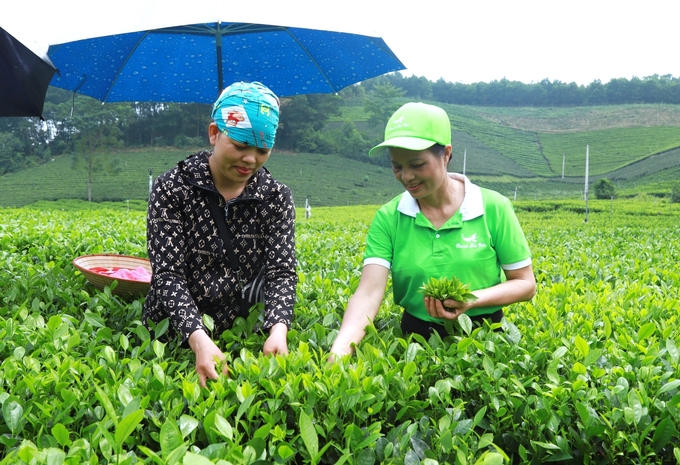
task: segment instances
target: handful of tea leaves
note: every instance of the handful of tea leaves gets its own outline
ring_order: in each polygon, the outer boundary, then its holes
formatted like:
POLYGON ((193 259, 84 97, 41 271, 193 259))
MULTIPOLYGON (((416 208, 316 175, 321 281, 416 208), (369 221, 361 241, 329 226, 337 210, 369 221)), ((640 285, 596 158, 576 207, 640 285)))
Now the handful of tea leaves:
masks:
POLYGON ((450 278, 444 277, 439 279, 432 277, 429 281, 425 282, 420 289, 424 295, 441 301, 449 299, 461 302, 472 302, 478 299, 476 296, 470 292, 469 286, 463 283, 457 278, 455 276, 450 278))

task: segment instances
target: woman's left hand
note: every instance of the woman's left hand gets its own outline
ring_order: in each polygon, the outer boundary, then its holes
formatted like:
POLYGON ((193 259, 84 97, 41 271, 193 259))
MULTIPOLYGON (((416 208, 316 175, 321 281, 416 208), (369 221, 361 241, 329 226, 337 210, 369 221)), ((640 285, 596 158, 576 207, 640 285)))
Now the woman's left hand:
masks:
POLYGON ((452 299, 448 299, 443 301, 429 297, 425 297, 424 299, 426 310, 430 316, 442 319, 451 320, 456 320, 459 316, 467 311, 471 307, 471 303, 460 302, 452 299))
POLYGON ((276 323, 270 330, 270 334, 263 347, 263 351, 264 355, 288 355, 287 338, 288 327, 283 323, 276 323))

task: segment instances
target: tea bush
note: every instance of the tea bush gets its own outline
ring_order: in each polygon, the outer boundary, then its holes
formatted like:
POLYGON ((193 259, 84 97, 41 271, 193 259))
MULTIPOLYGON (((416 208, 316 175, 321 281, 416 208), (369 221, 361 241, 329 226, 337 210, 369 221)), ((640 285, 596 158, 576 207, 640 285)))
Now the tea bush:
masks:
POLYGON ((143 296, 126 299, 90 286, 70 262, 75 257, 93 252, 146 256, 144 211, 113 209, 80 211, 0 209, 0 419, 0 463, 61 464, 93 463, 219 464, 270 463, 510 464, 551 462, 601 464, 676 463, 680 458, 680 350, 680 274, 677 263, 680 252, 679 213, 661 204, 594 202, 588 223, 571 203, 516 206, 533 252, 539 291, 532 301, 507 307, 502 333, 489 326, 475 328, 464 315, 447 338, 402 337, 399 325, 400 312, 388 291, 378 316, 354 355, 328 364, 327 356, 349 298, 360 278, 364 238, 376 207, 316 208, 310 220, 298 214, 297 241, 299 272, 295 323, 289 334, 289 356, 263 357, 261 336, 250 334, 257 315, 216 337, 227 355, 231 374, 200 388, 191 351, 152 339, 140 321, 143 296))

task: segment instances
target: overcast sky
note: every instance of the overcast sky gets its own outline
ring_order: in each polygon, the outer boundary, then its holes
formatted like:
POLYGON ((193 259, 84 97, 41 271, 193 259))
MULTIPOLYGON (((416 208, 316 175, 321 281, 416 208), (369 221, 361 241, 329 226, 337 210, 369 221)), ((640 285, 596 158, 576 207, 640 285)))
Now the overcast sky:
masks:
POLYGON ((323 0, 259 0, 239 2, 220 0, 34 0, 25 4, 11 0, 4 1, 15 3, 15 8, 2 7, 0 25, 32 48, 45 51, 48 45, 84 38, 165 26, 203 22, 236 21, 338 30, 382 37, 408 69, 402 73, 461 83, 488 82, 505 78, 530 83, 545 79, 584 84, 599 80, 605 83, 614 78, 646 77, 654 74, 680 76, 680 61, 678 57, 677 13, 680 5, 676 0, 649 0, 643 2, 596 0, 549 1, 545 0, 431 0, 399 1, 346 0, 334 2, 323 0))

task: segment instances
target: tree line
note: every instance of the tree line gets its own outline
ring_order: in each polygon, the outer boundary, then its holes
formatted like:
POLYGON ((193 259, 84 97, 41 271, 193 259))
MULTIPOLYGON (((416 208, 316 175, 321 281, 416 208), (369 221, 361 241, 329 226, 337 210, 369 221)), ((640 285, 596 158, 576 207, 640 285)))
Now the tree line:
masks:
MULTIPOLYGON (((486 83, 463 84, 393 73, 350 86, 335 95, 325 94, 303 95, 282 99, 281 121, 277 139, 277 149, 339 155, 385 165, 386 159, 370 159, 364 154, 380 140, 384 125, 391 114, 406 99, 421 100, 463 105, 486 106, 547 106, 551 107, 651 103, 680 104, 680 79, 669 75, 627 79, 612 79, 608 84, 595 81, 587 85, 545 80, 529 84, 503 79, 486 83), (342 107, 355 107, 348 114, 361 114, 360 118, 341 120, 342 107)), ((73 166, 87 171, 88 175, 101 170, 116 171, 115 162, 101 159, 98 154, 120 148, 159 146, 174 146, 180 148, 193 148, 207 145, 207 126, 210 121, 210 106, 201 104, 157 103, 102 103, 91 98, 50 86, 44 108, 44 121, 34 118, 0 118, 0 175, 16 171, 49 161, 53 156, 68 154, 73 157, 73 166)))
POLYGON ((450 83, 441 79, 435 82, 430 81, 423 77, 405 77, 397 72, 396 74, 384 77, 395 86, 403 89, 408 96, 434 100, 439 102, 462 105, 511 107, 522 106, 550 107, 664 103, 671 104, 680 104, 680 79, 670 75, 657 75, 641 78, 635 77, 631 79, 621 78, 613 79, 606 83, 596 80, 587 85, 579 85, 574 82, 565 83, 558 80, 552 81, 545 79, 539 82, 529 84, 505 79, 471 84, 450 83))

